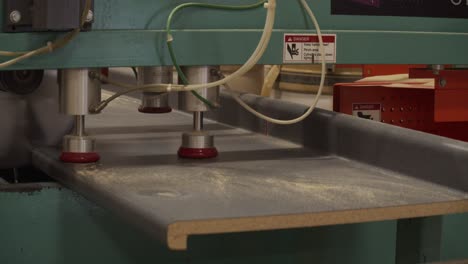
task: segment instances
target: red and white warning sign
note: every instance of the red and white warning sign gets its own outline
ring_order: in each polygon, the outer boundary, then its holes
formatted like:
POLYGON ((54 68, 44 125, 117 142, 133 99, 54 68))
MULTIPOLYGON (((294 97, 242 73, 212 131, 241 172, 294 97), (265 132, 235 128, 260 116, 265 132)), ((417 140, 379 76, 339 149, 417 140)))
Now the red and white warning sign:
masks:
MULTIPOLYGON (((298 63, 299 64, 317 64, 321 62, 321 56, 319 48, 319 39, 317 35, 311 34, 284 34, 284 47, 283 62, 286 64, 298 63)), ((327 63, 336 63, 336 42, 337 38, 336 34, 328 34, 322 35, 325 51, 325 58, 327 63)))
POLYGON ((361 103, 359 104, 353 104, 353 115, 362 118, 381 122, 381 104, 375 103, 361 103))

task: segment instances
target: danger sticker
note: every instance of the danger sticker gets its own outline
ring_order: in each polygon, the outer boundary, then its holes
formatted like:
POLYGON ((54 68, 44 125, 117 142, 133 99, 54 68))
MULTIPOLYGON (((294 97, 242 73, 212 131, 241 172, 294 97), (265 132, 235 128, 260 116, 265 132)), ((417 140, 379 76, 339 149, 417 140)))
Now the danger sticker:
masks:
POLYGON ((353 104, 353 115, 362 118, 381 122, 381 104, 372 104, 366 103, 364 104, 353 104))
MULTIPOLYGON (((284 34, 284 47, 283 62, 286 64, 291 64, 295 63, 302 64, 316 64, 320 63, 322 59, 319 47, 320 45, 318 36, 313 34, 284 34)), ((325 59, 327 63, 336 63, 336 42, 337 36, 334 34, 327 35, 321 35, 324 43, 325 55, 325 59)))

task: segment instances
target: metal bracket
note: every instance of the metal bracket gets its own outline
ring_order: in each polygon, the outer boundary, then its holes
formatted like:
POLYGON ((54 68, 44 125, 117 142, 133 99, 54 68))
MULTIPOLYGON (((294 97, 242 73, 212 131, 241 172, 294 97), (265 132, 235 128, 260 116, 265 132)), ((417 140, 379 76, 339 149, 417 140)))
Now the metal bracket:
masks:
MULTIPOLYGON (((80 27, 80 20, 85 4, 85 0, 4 0, 4 32, 26 32, 49 31, 66 31, 80 27)), ((86 24, 81 28, 84 32, 90 30, 94 19, 94 1, 92 1, 92 6, 87 18, 86 24)))

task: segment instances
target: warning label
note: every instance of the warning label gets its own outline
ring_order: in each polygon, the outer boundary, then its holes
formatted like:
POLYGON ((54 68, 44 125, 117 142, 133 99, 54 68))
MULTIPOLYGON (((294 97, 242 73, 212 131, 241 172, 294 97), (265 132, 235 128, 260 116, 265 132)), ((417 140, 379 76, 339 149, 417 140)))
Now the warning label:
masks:
POLYGON ((362 104, 353 104, 353 115, 362 118, 381 122, 381 104, 374 104, 364 103, 362 104))
MULTIPOLYGON (((284 34, 284 47, 283 62, 286 64, 291 64, 295 63, 302 64, 316 64, 320 63, 322 59, 319 48, 319 39, 317 35, 309 34, 284 34)), ((337 36, 334 34, 330 34, 328 35, 322 35, 325 51, 325 59, 327 63, 336 63, 336 42, 337 36)))

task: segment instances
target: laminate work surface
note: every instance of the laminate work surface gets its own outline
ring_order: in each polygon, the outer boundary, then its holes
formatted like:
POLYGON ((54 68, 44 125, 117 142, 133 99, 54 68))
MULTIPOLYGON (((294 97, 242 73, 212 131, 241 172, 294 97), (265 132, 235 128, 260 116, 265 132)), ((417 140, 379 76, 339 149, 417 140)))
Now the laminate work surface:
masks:
POLYGON ((101 115, 91 116, 87 119, 88 132, 96 138, 102 160, 98 164, 78 165, 63 164, 59 160, 60 149, 36 149, 33 153, 33 161, 36 166, 69 188, 152 234, 175 250, 187 250, 187 237, 192 235, 297 228, 418 217, 468 211, 468 193, 464 191, 366 164, 350 159, 313 150, 291 142, 210 121, 206 121, 206 128, 216 136, 216 144, 221 156, 212 160, 181 160, 176 154, 181 142, 181 132, 191 130, 192 119, 190 115, 177 111, 164 115, 144 115, 137 112, 138 103, 135 99, 124 97, 112 104, 101 115))

